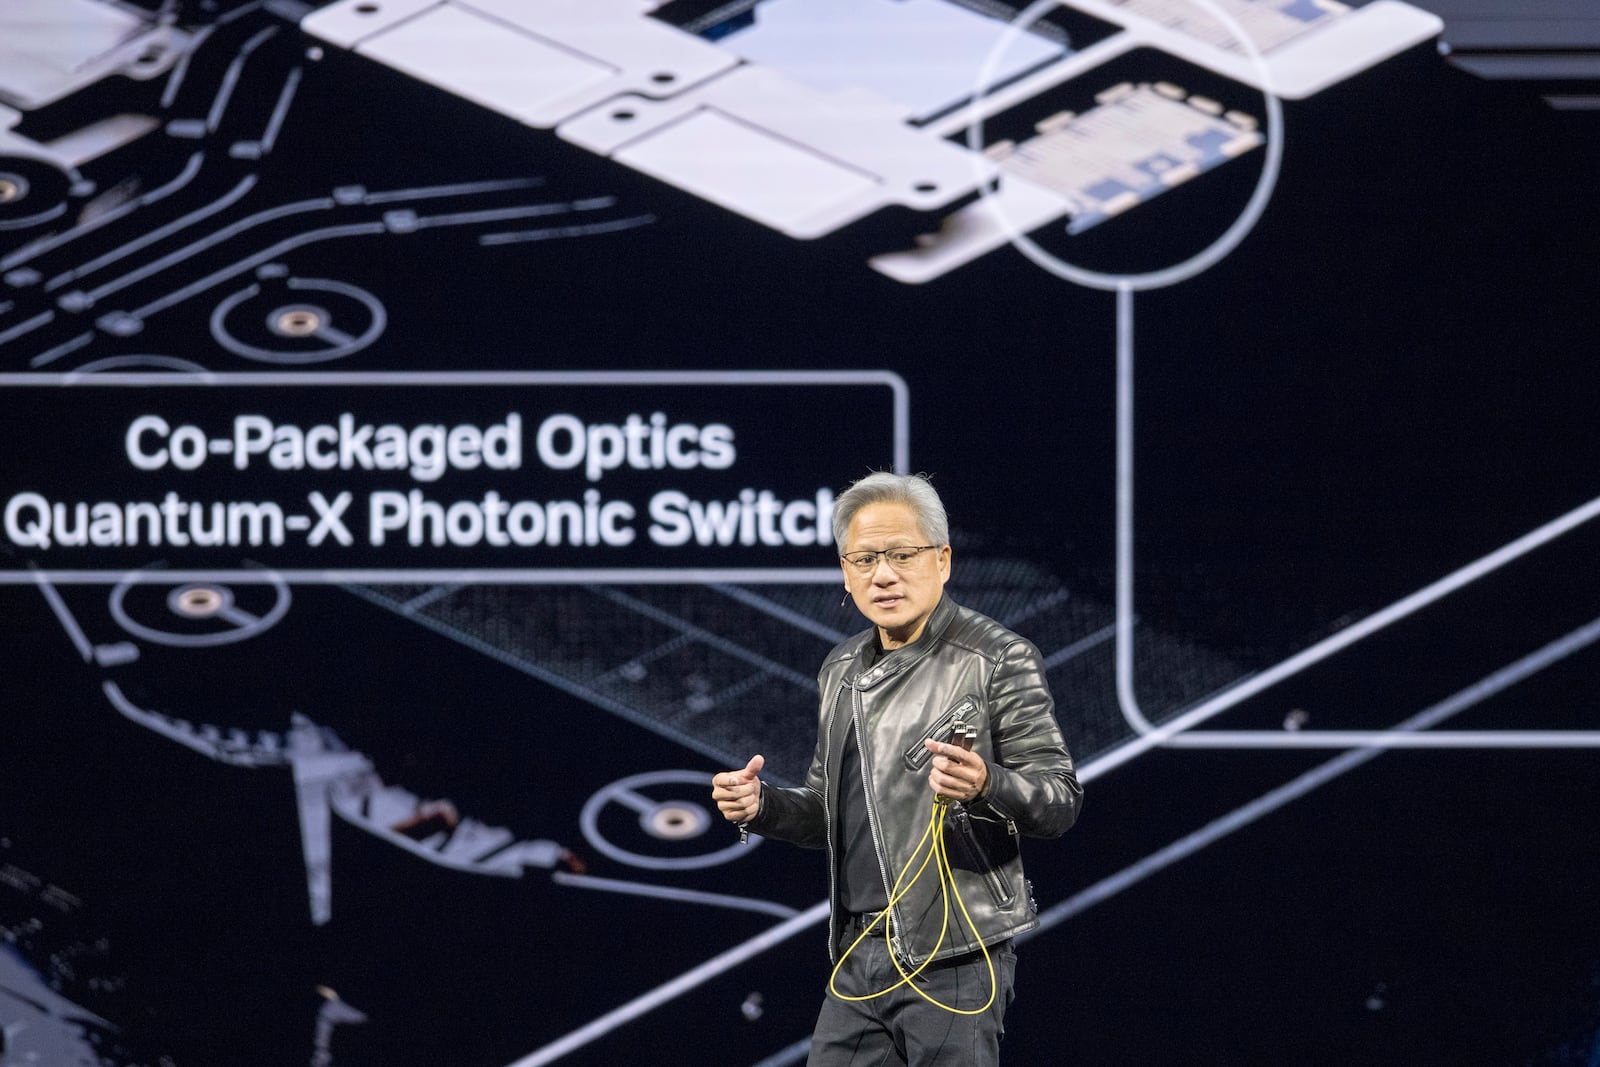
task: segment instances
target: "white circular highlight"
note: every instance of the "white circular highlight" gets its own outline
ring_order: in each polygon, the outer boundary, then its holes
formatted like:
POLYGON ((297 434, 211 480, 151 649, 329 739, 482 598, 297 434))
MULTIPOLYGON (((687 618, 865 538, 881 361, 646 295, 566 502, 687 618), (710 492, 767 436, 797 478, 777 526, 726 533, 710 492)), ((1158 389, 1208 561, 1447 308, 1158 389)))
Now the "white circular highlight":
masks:
MULTIPOLYGON (((1142 273, 1125 274, 1098 271, 1073 264, 1049 252, 1014 226, 986 182, 980 186, 983 198, 1012 245, 1028 259, 1055 276, 1086 287, 1104 291, 1157 289, 1188 279, 1213 266, 1237 247, 1260 219, 1276 185, 1281 168, 1283 111, 1262 53, 1238 23, 1212 0, 1191 0, 1233 33, 1258 73, 1266 113, 1265 160, 1256 187, 1237 219, 1211 244, 1193 256, 1172 266, 1142 273)), ((1059 0, 1037 0, 1012 21, 987 55, 974 90, 974 107, 987 96, 999 61, 1007 46, 1045 14, 1062 5, 1059 0)), ((979 112, 967 132, 968 149, 982 158, 984 117, 979 112)))

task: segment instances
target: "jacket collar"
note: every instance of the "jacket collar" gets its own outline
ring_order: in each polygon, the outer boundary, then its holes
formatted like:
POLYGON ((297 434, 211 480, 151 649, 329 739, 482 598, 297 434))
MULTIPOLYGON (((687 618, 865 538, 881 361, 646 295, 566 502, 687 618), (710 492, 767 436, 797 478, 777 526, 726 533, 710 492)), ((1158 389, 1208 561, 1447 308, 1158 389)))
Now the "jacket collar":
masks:
POLYGON ((853 662, 847 672, 846 683, 860 690, 870 689, 884 680, 908 670, 936 647, 959 608, 946 593, 931 613, 923 631, 915 641, 884 653, 866 670, 861 670, 861 664, 865 662, 876 638, 875 627, 864 633, 853 655, 853 662))

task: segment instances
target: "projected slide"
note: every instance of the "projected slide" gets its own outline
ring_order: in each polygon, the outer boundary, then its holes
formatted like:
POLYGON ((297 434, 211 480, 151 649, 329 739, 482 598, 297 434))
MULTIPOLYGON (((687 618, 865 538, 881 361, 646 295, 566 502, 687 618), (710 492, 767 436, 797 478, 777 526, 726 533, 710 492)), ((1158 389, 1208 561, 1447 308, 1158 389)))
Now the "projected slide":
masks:
POLYGON ((929 473, 951 511, 954 597, 1038 645, 1088 800, 1065 839, 1025 844, 1040 928, 1022 941, 1007 1063, 1579 1063, 1600 1047, 1593 784, 1600 754, 1600 369, 1592 272, 1600 110, 1548 106, 1581 85, 1481 80, 1450 63, 1428 0, 735 0, 15 0, 0 6, 0 626, 8 733, 0 763, 0 1062, 114 1067, 801 1064, 827 977, 827 873, 820 855, 735 833, 710 802, 710 774, 764 753, 770 782, 799 783, 815 742, 818 664, 866 623, 842 594, 831 521, 838 492, 871 469, 929 473))

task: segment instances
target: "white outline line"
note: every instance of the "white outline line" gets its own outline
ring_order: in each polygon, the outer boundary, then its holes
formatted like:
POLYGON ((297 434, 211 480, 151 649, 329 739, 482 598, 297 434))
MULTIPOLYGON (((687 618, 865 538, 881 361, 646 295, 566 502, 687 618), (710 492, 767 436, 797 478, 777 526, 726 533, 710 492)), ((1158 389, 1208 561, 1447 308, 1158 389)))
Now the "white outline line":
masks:
MULTIPOLYGON (((109 295, 163 271, 169 266, 189 260, 200 253, 260 226, 311 211, 335 211, 339 209, 365 207, 481 192, 496 192, 538 183, 528 179, 504 179, 492 181, 363 193, 359 198, 344 203, 337 188, 332 195, 312 198, 271 207, 230 223, 165 256, 161 257, 89 291, 88 296, 97 303, 109 295)), ((165 235, 172 225, 208 216, 218 209, 219 201, 157 231, 165 235)), ((59 275, 46 283, 47 291, 65 283, 59 275)), ((256 176, 250 174, 235 189, 256 183, 256 176)), ((76 280, 89 271, 81 270, 66 280, 76 280)), ((331 227, 311 234, 327 233, 342 227, 331 227)), ((381 222, 364 224, 377 225, 380 233, 387 229, 381 222)), ((150 240, 147 234, 137 242, 141 247, 150 240)), ((300 240, 304 234, 273 247, 300 240)), ((115 258, 126 254, 118 251, 115 258)))
POLYGON ((301 66, 295 66, 290 71, 280 92, 278 99, 259 142, 262 152, 269 153, 273 150, 277 138, 286 119, 290 107, 303 76, 301 66))
MULTIPOLYGON (((52 292, 70 283, 74 283, 106 267, 207 219, 233 205, 250 192, 260 179, 255 175, 247 175, 217 199, 122 244, 110 251, 52 277, 44 283, 45 292, 52 292)), ((87 293, 92 302, 102 295, 100 288, 87 293)))
POLYGON ((1116 632, 1116 625, 1113 623, 1103 627, 1056 650, 1043 659, 1042 664, 1047 671, 1056 667, 1080 655, 1114 637, 1116 632))
POLYGON ((799 915, 798 909, 772 901, 749 897, 737 896, 601 877, 575 874, 557 870, 552 873, 552 880, 558 884, 571 888, 650 897, 678 902, 767 914, 785 919, 799 915))
POLYGON ((671 371, 441 371, 215 372, 193 373, 147 372, 112 372, 90 375, 74 373, 0 373, 0 387, 120 387, 309 386, 379 385, 394 386, 475 385, 668 385, 884 385, 895 394, 897 419, 907 413, 899 406, 908 402, 909 390, 902 376, 890 370, 802 371, 737 370, 723 371, 671 371))
POLYGON ((52 362, 84 347, 94 339, 96 333, 91 329, 70 340, 36 355, 29 360, 29 367, 39 367, 47 365, 52 362))
POLYGON ((51 583, 41 573, 37 580, 38 587, 53 612, 86 663, 93 663, 93 646, 72 613, 51 583))
POLYGON ((227 25, 257 10, 261 9, 264 5, 264 0, 256 0, 256 2, 250 3, 223 13, 217 19, 217 25, 227 25))
POLYGON ((88 234, 95 232, 137 210, 159 201, 184 187, 199 171, 205 153, 196 150, 189 158, 183 169, 171 181, 125 203, 87 222, 49 238, 24 247, 0 260, 0 270, 9 270, 88 234))
POLYGON ((675 614, 607 585, 591 587, 590 592, 625 609, 693 639, 703 645, 743 662, 770 677, 786 681, 805 691, 814 691, 816 686, 815 677, 773 660, 732 640, 697 625, 675 614))
MULTIPOLYGON (((1027 937, 1038 935, 1270 813, 1385 752, 1400 747, 1393 738, 1425 730, 1504 691, 1549 666, 1594 644, 1600 637, 1600 618, 1521 658, 1409 718, 1388 731, 1373 735, 1375 741, 1325 762, 1087 888, 1040 914, 1040 927, 1027 937)), ((1085 781, 1119 764, 1102 759, 1085 766, 1079 777, 1085 781)))
POLYGON ((242 74, 243 67, 254 51, 267 40, 277 35, 279 27, 271 26, 259 31, 244 43, 225 71, 223 79, 214 98, 206 119, 207 132, 213 133, 217 130, 242 74))
MULTIPOLYGON (((460 196, 513 191, 543 187, 546 180, 537 176, 505 179, 489 179, 436 184, 427 186, 393 189, 364 193, 358 202, 366 207, 460 196)), ((613 206, 616 197, 601 197, 605 202, 602 206, 613 206)), ((576 206, 586 201, 575 201, 576 206)))
POLYGON ((334 386, 367 385, 400 386, 473 385, 543 386, 680 385, 738 386, 755 385, 848 385, 885 386, 891 391, 894 470, 905 474, 909 469, 909 388, 901 374, 883 369, 843 371, 496 371, 298 372, 207 372, 192 374, 163 372, 55 373, 0 373, 0 387, 212 387, 220 385, 249 386, 334 386))
POLYGON ((1600 748, 1600 730, 1490 730, 1473 731, 1442 731, 1423 734, 1396 735, 1389 731, 1329 730, 1287 732, 1242 730, 1234 731, 1197 731, 1181 735, 1168 742, 1169 747, 1199 749, 1259 748, 1329 748, 1384 747, 1418 749, 1517 748, 1600 748))
POLYGON ((740 587, 723 583, 711 585, 712 590, 737 602, 785 622, 797 629, 834 644, 844 640, 848 636, 847 632, 827 625, 814 618, 774 602, 769 598, 740 587))
MULTIPOLYGON (((144 320, 236 276, 299 248, 325 241, 351 237, 378 236, 391 232, 383 221, 369 221, 330 226, 303 232, 284 239, 178 289, 125 313, 135 319, 144 320)), ((134 272, 141 279, 161 270, 143 270, 134 272)), ((180 261, 167 256, 160 269, 173 265, 180 261)), ((114 286, 119 289, 133 282, 114 286)), ((102 298, 91 294, 97 303, 102 298)))
MULTIPOLYGON (((1599 496, 1385 608, 1197 705, 1193 708, 1102 756, 1119 764, 1156 746, 1169 743, 1174 736, 1228 709, 1308 667, 1432 603, 1599 515, 1599 496)), ((1283 736, 1305 736, 1309 731, 1304 731, 1283 736)))
POLYGON ((1133 617, 1133 490, 1133 291, 1124 283, 1116 289, 1116 347, 1115 450, 1117 475, 1115 497, 1116 542, 1115 547, 1115 685, 1119 708, 1128 724, 1137 734, 1148 735, 1154 728, 1139 706, 1133 683, 1133 617))
POLYGON ((828 903, 823 901, 760 935, 721 953, 670 981, 617 1007, 585 1025, 515 1061, 507 1067, 542 1067, 634 1020, 704 983, 749 960, 826 918, 828 903))
POLYGON ((190 40, 168 78, 161 97, 160 105, 163 110, 170 109, 181 86, 194 54, 204 42, 215 31, 215 26, 206 26, 197 32, 190 40))
POLYGON ((18 337, 46 325, 55 319, 55 314, 53 310, 47 310, 0 333, 0 346, 8 343, 18 337))
MULTIPOLYGON (((1116 614, 1117 620, 1116 689, 1123 716, 1139 736, 1105 755, 1122 762, 1158 744, 1191 747, 1334 747, 1342 745, 1408 745, 1390 732, 1294 731, 1209 731, 1190 733, 1181 741, 1175 736, 1428 606, 1600 515, 1600 496, 1581 505, 1267 669, 1218 694, 1157 727, 1141 711, 1134 688, 1133 580, 1134 572, 1133 501, 1133 293, 1125 287, 1117 292, 1117 413, 1116 614)), ((1550 733, 1550 747, 1571 747, 1576 743, 1572 734, 1550 733)), ((1508 746, 1529 747, 1531 733, 1506 734, 1508 746)), ((1474 735, 1463 735, 1455 747, 1484 747, 1474 735)), ((1449 740, 1427 741, 1428 747, 1450 747, 1449 740)))
POLYGON ((658 220, 654 214, 643 214, 604 222, 547 227, 533 230, 505 231, 481 235, 478 239, 479 244, 486 247, 550 240, 570 239, 621 232, 653 224, 658 220))
POLYGON ((413 616, 424 608, 459 591, 463 587, 452 583, 438 585, 414 597, 400 605, 398 609, 401 614, 408 617, 413 616))
MULTIPOLYGON (((829 371, 746 371, 620 371, 240 372, 195 374, 150 372, 0 374, 0 387, 94 388, 189 387, 342 387, 354 385, 397 387, 442 386, 489 387, 596 386, 856 386, 888 388, 893 415, 892 444, 895 470, 905 472, 909 464, 909 389, 901 375, 887 370, 829 371)), ((286 582, 316 584, 456 584, 475 583, 567 585, 578 584, 825 584, 841 580, 837 567, 775 567, 593 568, 548 567, 507 569, 481 568, 307 568, 276 571, 208 569, 163 570, 163 580, 182 581, 286 582)), ((44 579, 59 584, 119 583, 135 567, 124 570, 39 570, 44 579)), ((34 581, 32 570, 0 570, 0 586, 34 581)))
MULTIPOLYGON (((296 234, 258 251, 189 285, 127 313, 141 320, 169 308, 210 287, 294 250, 323 241, 351 237, 392 235, 403 237, 436 226, 465 226, 480 222, 547 214, 546 205, 478 212, 460 212, 447 215, 411 217, 406 227, 394 225, 386 212, 383 219, 329 226, 296 234)), ((582 236, 588 231, 601 232, 602 223, 560 228, 572 231, 563 236, 582 236)), ((621 229, 653 222, 653 216, 637 216, 630 220, 621 220, 621 229)), ((106 285, 89 294, 97 303, 106 285)), ((119 290, 132 282, 109 283, 119 290)), ((148 271, 137 277, 127 276, 135 281, 150 276, 148 271)))

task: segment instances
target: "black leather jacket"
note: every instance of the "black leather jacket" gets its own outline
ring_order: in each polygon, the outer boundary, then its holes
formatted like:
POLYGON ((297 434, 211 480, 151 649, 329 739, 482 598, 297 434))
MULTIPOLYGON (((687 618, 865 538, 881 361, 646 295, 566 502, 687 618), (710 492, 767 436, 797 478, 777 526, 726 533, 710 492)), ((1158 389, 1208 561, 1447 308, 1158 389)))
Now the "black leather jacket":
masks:
POLYGON ((762 784, 759 812, 748 828, 761 835, 829 851, 831 920, 829 950, 836 957, 843 920, 839 907, 838 869, 842 859, 834 831, 843 731, 856 728, 862 759, 868 816, 887 895, 927 832, 934 799, 927 781, 930 756, 923 739, 948 740, 953 719, 978 730, 973 749, 988 761, 989 789, 981 800, 941 806, 946 849, 961 901, 972 919, 970 927, 952 899, 943 943, 938 943, 945 905, 934 863, 892 908, 895 953, 910 964, 958 955, 1036 927, 1037 906, 1023 874, 1018 836, 1058 837, 1074 823, 1083 795, 1055 717, 1040 655, 1030 642, 944 596, 935 608, 919 640, 885 653, 864 671, 874 640, 870 628, 833 649, 819 671, 821 706, 817 746, 803 786, 787 789, 762 784), (841 689, 853 714, 839 714, 841 689))

